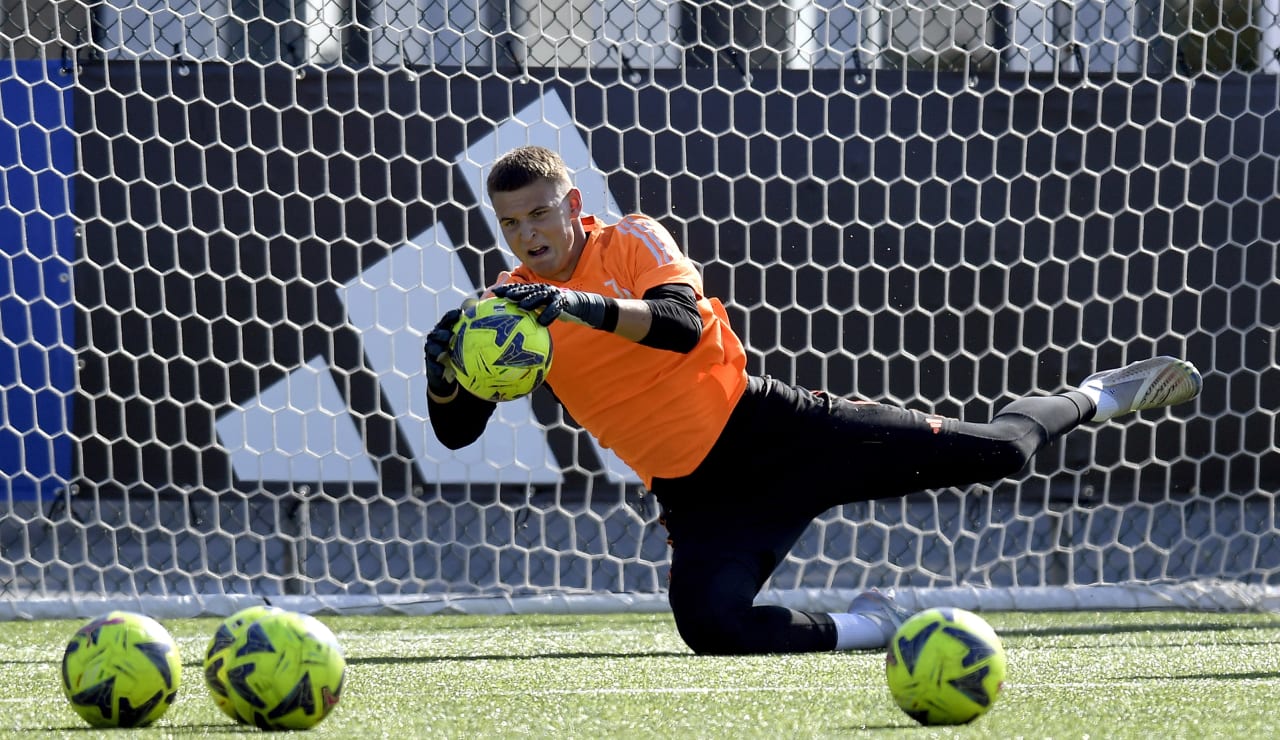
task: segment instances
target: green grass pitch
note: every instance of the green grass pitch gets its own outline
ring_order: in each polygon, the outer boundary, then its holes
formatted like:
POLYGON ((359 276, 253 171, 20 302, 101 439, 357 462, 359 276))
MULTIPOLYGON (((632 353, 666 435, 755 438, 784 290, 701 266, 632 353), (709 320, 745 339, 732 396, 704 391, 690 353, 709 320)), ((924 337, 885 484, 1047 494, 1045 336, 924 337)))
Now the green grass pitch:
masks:
MULTIPOLYGON (((340 705, 310 736, 351 738, 602 737, 726 737, 1255 738, 1280 736, 1280 615, 1088 612, 983 614, 1001 635, 1008 653, 1009 673, 1004 693, 988 715, 960 728, 921 728, 896 708, 885 685, 882 652, 701 658, 687 651, 667 614, 552 616, 321 617, 344 643, 349 673, 340 705)), ((58 673, 63 646, 80 621, 0 623, 0 738, 244 736, 259 733, 226 720, 209 698, 201 673, 202 655, 218 619, 161 620, 179 642, 184 665, 183 684, 176 704, 158 723, 142 731, 93 731, 77 717, 61 695, 58 673)))

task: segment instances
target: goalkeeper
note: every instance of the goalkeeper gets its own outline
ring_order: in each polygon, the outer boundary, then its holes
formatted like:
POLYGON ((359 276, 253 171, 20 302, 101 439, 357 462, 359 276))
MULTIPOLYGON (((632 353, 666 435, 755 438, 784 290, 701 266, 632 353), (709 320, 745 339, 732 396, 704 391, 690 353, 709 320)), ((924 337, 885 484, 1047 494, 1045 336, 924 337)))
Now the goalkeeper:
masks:
MULTIPOLYGON (((1165 356, 1087 377, 1077 390, 1012 401, 987 423, 973 423, 876 403, 847 400, 745 372, 746 356, 719 300, 704 295, 699 271, 658 222, 636 214, 609 226, 582 212, 582 199, 558 153, 531 145, 507 153, 493 165, 486 184, 502 236, 521 265, 500 277, 491 292, 537 312, 552 331, 556 356, 547 381, 571 416, 632 468, 660 503, 672 550, 668 598, 677 629, 692 651, 713 654, 817 651, 882 648, 908 613, 878 590, 859 594, 846 613, 815 613, 752 603, 760 589, 812 520, 835 505, 995 480, 1018 473, 1038 450, 1083 423, 1187 401, 1199 394, 1202 378, 1190 363, 1165 356)), ((425 341, 429 414, 435 434, 452 450, 479 439, 496 405, 459 389, 448 365, 447 349, 458 311, 447 311, 425 341)))

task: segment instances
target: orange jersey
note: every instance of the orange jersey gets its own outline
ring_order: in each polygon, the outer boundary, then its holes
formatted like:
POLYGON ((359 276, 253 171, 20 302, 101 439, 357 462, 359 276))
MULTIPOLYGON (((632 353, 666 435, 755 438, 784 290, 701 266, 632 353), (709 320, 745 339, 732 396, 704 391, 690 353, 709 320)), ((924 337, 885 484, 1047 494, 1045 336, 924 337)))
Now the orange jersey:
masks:
POLYGON ((684 284, 695 290, 703 326, 699 344, 687 354, 648 347, 612 334, 565 321, 556 321, 551 324, 554 358, 547 381, 571 416, 605 447, 614 450, 649 486, 654 478, 675 478, 691 473, 701 463, 716 441, 747 384, 745 352, 718 299, 704 297, 701 275, 664 227, 648 217, 632 215, 613 225, 600 225, 593 216, 581 216, 588 237, 573 275, 566 283, 545 280, 522 266, 500 275, 497 283, 541 283, 623 299, 641 298, 647 290, 663 284, 684 284))

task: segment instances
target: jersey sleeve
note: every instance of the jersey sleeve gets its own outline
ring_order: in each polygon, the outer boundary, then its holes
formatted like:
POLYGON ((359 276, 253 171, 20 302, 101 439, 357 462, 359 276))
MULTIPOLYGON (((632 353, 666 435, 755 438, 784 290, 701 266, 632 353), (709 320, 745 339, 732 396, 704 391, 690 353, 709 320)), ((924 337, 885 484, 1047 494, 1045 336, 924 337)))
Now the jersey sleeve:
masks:
POLYGON ((695 264, 685 255, 668 230, 655 220, 645 216, 631 215, 619 222, 616 227, 617 233, 627 239, 629 248, 625 252, 626 270, 630 277, 632 291, 638 298, 654 287, 666 284, 681 284, 690 286, 698 297, 703 296, 703 286, 700 272, 695 264))

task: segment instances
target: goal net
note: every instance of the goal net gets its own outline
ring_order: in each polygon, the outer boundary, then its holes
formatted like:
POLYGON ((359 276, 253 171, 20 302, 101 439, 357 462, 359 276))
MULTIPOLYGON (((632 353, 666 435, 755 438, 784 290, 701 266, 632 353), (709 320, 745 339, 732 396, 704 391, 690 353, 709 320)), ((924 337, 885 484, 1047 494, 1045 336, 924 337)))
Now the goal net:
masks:
POLYGON ((1062 390, 1094 370, 1158 354, 1184 355, 1206 371, 1198 402, 1073 431, 1013 480, 835 508, 816 520, 770 582, 762 600, 840 611, 862 587, 897 588, 908 607, 947 603, 974 608, 1272 608, 1280 581, 1279 281, 1279 1, 835 2, 373 0, 211 5, 182 0, 74 4, 22 0, 5 4, 0 47, 0 321, 0 618, 87 615, 113 605, 162 615, 221 614, 264 600, 310 611, 664 609, 668 551, 656 504, 625 465, 574 424, 547 391, 502 406, 479 443, 453 453, 435 441, 427 420, 421 339, 438 317, 510 265, 482 191, 486 166, 509 147, 536 142, 563 153, 592 212, 610 220, 638 210, 663 222, 697 263, 749 348, 749 370, 836 393, 982 420, 1019 395, 1062 390))

